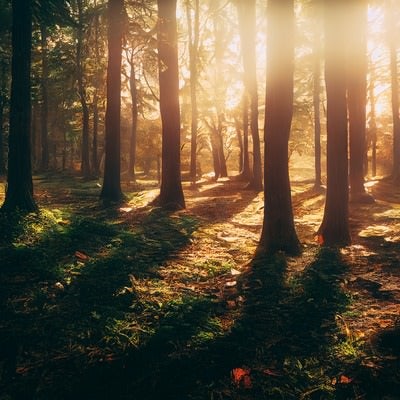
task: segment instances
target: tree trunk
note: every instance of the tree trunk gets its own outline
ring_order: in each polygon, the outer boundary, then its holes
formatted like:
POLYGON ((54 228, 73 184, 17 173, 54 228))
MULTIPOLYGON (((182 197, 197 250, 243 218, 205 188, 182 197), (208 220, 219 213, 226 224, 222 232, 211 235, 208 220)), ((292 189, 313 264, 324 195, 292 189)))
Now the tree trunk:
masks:
POLYGON ((136 179, 135 169, 136 159, 137 133, 138 111, 138 99, 136 83, 135 65, 134 62, 133 52, 129 63, 131 68, 129 82, 130 82, 131 106, 131 115, 132 119, 130 143, 129 162, 129 178, 135 181, 136 179))
POLYGON ((119 202, 123 198, 120 181, 120 124, 121 102, 121 72, 122 50, 122 16, 124 5, 124 0, 108 0, 108 59, 107 82, 107 101, 105 123, 105 156, 104 179, 100 198, 106 202, 119 202))
POLYGON ((393 4, 391 0, 387 4, 386 14, 388 29, 390 60, 391 88, 391 100, 393 124, 393 159, 392 178, 396 183, 400 183, 400 126, 399 103, 398 65, 397 54, 396 25, 395 14, 393 11, 393 4))
MULTIPOLYGON (((368 136, 368 143, 371 148, 371 173, 372 177, 375 177, 377 173, 376 157, 377 137, 376 111, 375 95, 374 91, 375 85, 375 78, 376 80, 374 68, 372 64, 370 67, 370 77, 371 75, 370 81, 369 88, 370 110, 368 136)), ((368 172, 368 158, 367 156, 366 169, 367 174, 368 172)))
POLYGON ((327 192, 323 220, 318 232, 320 243, 329 246, 344 246, 351 243, 348 220, 348 199, 349 195, 348 182, 348 135, 346 89, 346 44, 348 40, 346 33, 346 23, 343 18, 347 11, 345 2, 326 1, 324 13, 325 33, 325 76, 327 99, 327 192))
POLYGON ((249 156, 249 109, 248 94, 246 90, 242 98, 242 115, 243 137, 243 153, 242 168, 240 171, 240 177, 242 180, 250 182, 251 176, 249 156))
POLYGON ((77 69, 77 75, 78 91, 82 109, 82 135, 81 152, 82 150, 81 159, 81 172, 84 177, 88 178, 90 175, 90 165, 89 161, 90 157, 89 140, 89 111, 86 99, 86 92, 83 80, 84 73, 83 58, 83 4, 82 0, 77 0, 78 10, 78 15, 77 40, 76 59, 77 69))
POLYGON ((36 211, 37 207, 33 195, 33 187, 31 165, 30 127, 31 111, 31 88, 30 73, 31 59, 32 25, 31 2, 24 0, 12 0, 12 75, 11 92, 9 146, 7 190, 2 210, 9 212, 20 210, 26 212, 36 211))
POLYGON ((195 184, 197 177, 197 144, 198 122, 197 88, 198 78, 198 68, 197 64, 198 60, 199 32, 199 0, 195 0, 194 17, 194 27, 192 20, 192 15, 189 1, 186 2, 186 8, 188 25, 189 36, 188 34, 189 45, 190 80, 191 100, 191 145, 190 168, 190 175, 192 183, 195 184))
POLYGON ((281 251, 294 255, 300 253, 300 245, 295 231, 291 199, 291 193, 288 164, 288 146, 293 110, 294 39, 294 7, 293 0, 269 0, 267 7, 267 49, 268 47, 266 90, 266 113, 264 129, 265 145, 264 159, 265 163, 264 196, 264 214, 263 227, 259 247, 261 253, 271 254, 281 251))
POLYGON ((176 0, 158 0, 158 47, 159 67, 160 109, 162 124, 162 170, 160 194, 159 198, 161 207, 169 209, 175 209, 184 208, 185 204, 181 181, 180 156, 180 122, 179 89, 178 55, 177 48, 176 0))
POLYGON ((315 173, 314 190, 318 192, 321 191, 322 186, 321 167, 321 131, 320 108, 321 80, 321 49, 320 32, 315 34, 314 50, 313 85, 313 98, 314 120, 314 165, 315 173))
POLYGON ((41 146, 40 169, 44 171, 49 168, 49 151, 48 128, 48 73, 49 75, 48 66, 47 29, 44 22, 40 23, 41 41, 41 61, 42 65, 41 88, 42 101, 41 108, 41 120, 40 124, 41 130, 41 146))
MULTIPOLYGON (((92 169, 95 176, 99 176, 100 172, 98 154, 98 142, 99 120, 99 111, 98 107, 99 99, 98 92, 101 78, 99 76, 101 73, 98 69, 95 74, 95 86, 93 100, 93 127, 92 150, 92 169)), ((97 68, 99 68, 100 59, 99 40, 99 23, 97 15, 94 21, 94 44, 95 48, 94 50, 97 68)), ((97 6, 96 0, 94 5, 97 6)))
POLYGON ((238 119, 236 117, 235 120, 235 127, 237 138, 239 149, 239 160, 238 167, 239 175, 243 169, 244 164, 243 160, 244 156, 243 147, 243 140, 241 130, 241 125, 238 119))
POLYGON ((349 31, 347 73, 347 95, 349 119, 350 170, 350 176, 351 200, 355 202, 370 202, 374 199, 367 193, 364 186, 364 162, 366 138, 366 110, 367 88, 366 84, 367 66, 367 41, 366 37, 367 21, 367 0, 354 0, 348 3, 347 22, 349 25, 349 31))
POLYGON ((253 146, 253 169, 249 187, 254 190, 261 191, 263 187, 262 182, 262 176, 261 155, 259 134, 258 121, 258 94, 256 68, 256 49, 255 45, 256 33, 256 0, 239 0, 237 3, 238 17, 239 23, 244 71, 244 82, 246 90, 250 97, 250 124, 253 146))

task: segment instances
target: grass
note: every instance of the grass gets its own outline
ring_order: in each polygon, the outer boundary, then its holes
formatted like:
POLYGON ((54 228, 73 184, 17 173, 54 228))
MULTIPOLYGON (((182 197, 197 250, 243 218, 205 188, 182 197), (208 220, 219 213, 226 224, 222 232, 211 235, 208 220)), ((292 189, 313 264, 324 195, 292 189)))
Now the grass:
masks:
MULTIPOLYGON (((106 398, 153 400, 161 398, 194 400, 217 399, 375 399, 385 392, 389 396, 397 391, 396 381, 383 373, 374 376, 367 362, 379 362, 372 355, 364 338, 353 331, 348 321, 363 314, 355 308, 355 299, 344 286, 351 265, 339 250, 310 247, 304 256, 289 260, 289 264, 302 267, 291 271, 284 255, 253 259, 245 274, 237 275, 238 266, 225 241, 218 242, 218 226, 187 212, 165 213, 161 209, 143 205, 142 195, 132 193, 127 208, 106 209, 94 201, 96 184, 71 180, 78 203, 50 203, 37 214, 7 216, 0 214, 0 303, 2 312, 0 324, 0 399, 41 399, 106 398), (247 384, 233 381, 232 370, 240 368, 249 376, 247 384)), ((47 190, 51 193, 52 184, 44 181, 47 190)), ((68 179, 62 189, 68 192, 68 179)), ((395 368, 397 360, 387 361, 395 368)), ((235 251, 241 250, 237 241, 235 251)))

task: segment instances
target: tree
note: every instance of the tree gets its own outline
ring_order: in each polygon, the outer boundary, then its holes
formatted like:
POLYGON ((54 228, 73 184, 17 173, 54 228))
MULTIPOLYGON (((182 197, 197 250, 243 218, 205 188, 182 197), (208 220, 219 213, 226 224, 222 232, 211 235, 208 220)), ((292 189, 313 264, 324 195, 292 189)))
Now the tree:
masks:
POLYGON ((31 167, 30 129, 31 117, 31 80, 30 75, 32 31, 32 6, 30 1, 22 0, 12 0, 12 77, 11 88, 10 117, 9 148, 7 186, 5 200, 2 206, 2 211, 14 211, 18 209, 25 212, 37 211, 37 207, 33 195, 33 187, 31 167))
POLYGON ((197 87, 198 83, 198 59, 199 37, 200 13, 199 0, 195 0, 194 9, 194 22, 192 17, 192 13, 189 0, 186 0, 186 9, 188 25, 188 38, 189 54, 190 76, 191 113, 191 144, 190 167, 190 176, 193 184, 195 184, 197 176, 197 145, 198 123, 197 87))
POLYGON ((48 49, 47 42, 48 36, 46 23, 42 20, 40 23, 41 45, 41 64, 42 68, 41 75, 41 95, 42 99, 41 110, 41 149, 40 168, 43 170, 47 170, 49 166, 49 152, 48 129, 48 77, 49 73, 48 62, 48 49))
POLYGON ((120 124, 121 102, 121 71, 122 49, 122 18, 124 7, 124 0, 108 0, 108 58, 107 81, 107 102, 105 122, 105 158, 104 179, 100 198, 105 201, 119 202, 123 199, 120 180, 120 124))
POLYGON ((291 254, 299 254, 300 246, 294 226, 288 165, 288 146, 293 110, 294 34, 294 5, 293 0, 269 0, 267 7, 267 46, 268 50, 266 88, 266 112, 264 128, 265 149, 264 156, 265 167, 264 178, 264 216, 262 232, 259 246, 261 252, 271 254, 281 251, 291 254))
MULTIPOLYGON (((313 56, 313 99, 314 121, 314 164, 315 174, 314 189, 316 192, 320 192, 322 187, 321 170, 321 131, 320 108, 321 86, 321 40, 320 23, 315 25, 319 28, 314 31, 313 56)), ((320 21, 321 11, 320 2, 315 0, 314 5, 316 12, 315 22, 320 21)))
MULTIPOLYGON (((258 128, 258 92, 256 70, 256 50, 255 46, 256 28, 256 0, 236 0, 238 15, 244 71, 244 79, 245 89, 250 99, 250 124, 253 146, 253 173, 250 182, 249 188, 259 191, 262 191, 262 172, 261 159, 260 142, 258 128)), ((246 114, 248 113, 247 106, 247 102, 245 99, 243 111, 245 115, 244 120, 247 120, 246 114)))
POLYGON ((388 30, 388 40, 390 56, 391 95, 391 101, 393 125, 393 158, 392 177, 395 182, 400 183, 400 126, 399 103, 398 65, 396 31, 396 16, 394 6, 392 0, 388 0, 386 3, 386 15, 388 30))
POLYGON ((11 57, 10 45, 11 43, 11 37, 10 33, 11 29, 11 9, 8 4, 1 0, 0 5, 0 176, 6 175, 6 159, 5 155, 6 129, 5 125, 9 102, 9 96, 10 70, 9 66, 11 57))
POLYGON ((158 30, 157 34, 158 44, 159 68, 160 109, 162 124, 162 168, 161 185, 159 199, 161 207, 172 209, 184 208, 185 204, 181 181, 180 158, 180 122, 179 89, 178 57, 177 48, 176 0, 158 0, 158 30))
POLYGON ((77 70, 76 72, 79 98, 81 103, 82 111, 82 141, 81 152, 82 150, 81 159, 81 172, 85 178, 90 176, 90 169, 89 134, 89 108, 87 103, 85 86, 84 83, 84 55, 83 51, 84 41, 84 0, 77 0, 77 16, 76 49, 76 60, 77 70))
POLYGON ((347 63, 347 90, 349 125, 350 162, 349 171, 351 193, 351 200, 355 202, 369 202, 373 201, 372 197, 366 193, 364 185, 364 165, 366 141, 366 110, 367 88, 366 80, 367 68, 367 59, 366 55, 367 47, 366 33, 367 13, 367 0, 352 0, 348 5, 348 10, 346 16, 349 29, 348 51, 350 52, 347 63))
POLYGON ((327 98, 327 192, 323 220, 318 232, 320 242, 328 246, 343 246, 351 243, 348 220, 348 199, 349 195, 348 182, 348 126, 346 92, 346 68, 348 35, 346 33, 347 27, 344 18, 347 12, 346 1, 325 0, 324 17, 325 41, 325 78, 327 98))

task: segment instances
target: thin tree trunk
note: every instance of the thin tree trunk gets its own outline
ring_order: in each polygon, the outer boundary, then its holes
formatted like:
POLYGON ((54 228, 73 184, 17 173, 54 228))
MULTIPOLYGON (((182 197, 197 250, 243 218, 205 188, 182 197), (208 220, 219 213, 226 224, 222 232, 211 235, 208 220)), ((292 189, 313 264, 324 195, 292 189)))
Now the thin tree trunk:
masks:
POLYGON ((237 3, 238 16, 240 31, 242 52, 244 71, 244 81, 246 90, 250 97, 250 124, 253 146, 253 165, 252 174, 250 174, 250 183, 249 188, 259 191, 262 191, 262 175, 261 156, 258 121, 258 94, 256 68, 256 49, 255 45, 256 33, 256 0, 239 0, 237 3))
POLYGON ((108 58, 107 81, 107 102, 105 124, 105 156, 104 179, 100 198, 106 202, 117 202, 121 201, 123 197, 121 188, 120 173, 120 125, 121 103, 121 73, 122 51, 122 16, 124 5, 124 0, 108 0, 108 58))
POLYGON ((195 184, 197 177, 197 144, 198 122, 197 88, 198 78, 198 57, 199 35, 199 0, 195 0, 194 15, 194 27, 193 25, 191 8, 189 0, 186 3, 186 9, 188 24, 188 30, 189 52, 190 74, 191 104, 191 145, 190 168, 190 175, 192 183, 195 184))
MULTIPOLYGON (((376 158, 377 142, 377 134, 376 113, 375 92, 374 94, 375 82, 375 73, 373 65, 371 65, 370 70, 370 76, 371 76, 370 80, 369 89, 370 109, 369 126, 369 143, 372 148, 371 155, 371 171, 372 177, 375 177, 377 173, 377 162, 376 158)), ((367 165, 366 172, 368 172, 368 157, 367 160, 367 165)))
POLYGON ((249 156, 249 109, 248 94, 246 90, 242 97, 242 115, 243 137, 243 167, 240 173, 240 178, 245 181, 250 181, 251 177, 250 165, 249 156))
POLYGON ((76 60, 77 68, 77 75, 78 91, 82 109, 82 124, 81 171, 82 175, 87 178, 90 176, 90 165, 89 161, 90 157, 89 140, 89 111, 86 99, 86 92, 83 80, 84 71, 83 58, 83 0, 77 0, 78 10, 78 22, 79 26, 77 28, 76 60))
POLYGON ((320 35, 316 34, 314 45, 314 56, 313 79, 313 98, 314 120, 314 163, 315 173, 314 190, 318 192, 322 189, 321 156, 321 128, 320 105, 321 83, 321 48, 320 35))
POLYGON ((49 167, 49 151, 48 128, 48 73, 49 75, 48 66, 47 29, 43 21, 40 25, 41 39, 41 60, 42 64, 41 87, 42 102, 41 107, 41 148, 40 169, 46 171, 49 167))
POLYGON ((31 165, 30 125, 31 121, 31 82, 30 75, 31 59, 32 25, 31 2, 24 0, 12 0, 12 76, 10 110, 10 121, 7 187, 5 199, 1 209, 8 212, 19 210, 26 212, 36 211, 37 207, 33 195, 33 187, 31 165))
POLYGON ((177 0, 158 0, 158 45, 159 67, 160 105, 160 109, 162 124, 162 174, 159 200, 161 207, 169 209, 175 209, 184 208, 185 204, 181 181, 180 156, 180 117, 179 94, 179 80, 177 42, 176 7, 177 0))
POLYGON ((349 195, 348 180, 348 130, 346 88, 346 56, 347 52, 345 44, 349 41, 346 32, 346 22, 342 20, 347 11, 345 2, 326 1, 324 13, 325 31, 325 76, 327 99, 327 192, 323 220, 318 232, 320 243, 329 246, 345 246, 351 242, 348 219, 348 199, 349 195))
POLYGON ((138 115, 138 98, 136 84, 136 79, 134 59, 132 51, 132 55, 130 61, 130 66, 131 68, 129 81, 130 83, 131 105, 131 115, 132 119, 131 126, 130 149, 129 158, 129 176, 134 182, 136 179, 135 169, 136 159, 137 131, 138 115))
POLYGON ((346 17, 349 25, 349 41, 348 46, 349 52, 347 66, 347 93, 349 118, 350 172, 350 176, 351 200, 355 202, 370 202, 374 200, 366 191, 364 185, 364 161, 366 138, 366 110, 367 88, 366 84, 367 66, 367 43, 366 39, 367 19, 367 0, 354 0, 348 3, 348 13, 346 17))
POLYGON ((267 7, 267 40, 268 56, 267 60, 266 113, 264 129, 265 145, 264 159, 265 163, 264 196, 264 216, 262 232, 259 247, 261 253, 271 254, 281 251, 291 254, 298 254, 300 250, 300 244, 295 231, 291 199, 291 193, 288 164, 288 146, 293 110, 294 39, 294 5, 293 0, 269 0, 267 7))
POLYGON ((244 155, 243 148, 243 140, 241 130, 241 125, 238 119, 236 117, 235 120, 235 126, 237 138, 239 149, 238 169, 239 173, 243 170, 243 159, 244 155))

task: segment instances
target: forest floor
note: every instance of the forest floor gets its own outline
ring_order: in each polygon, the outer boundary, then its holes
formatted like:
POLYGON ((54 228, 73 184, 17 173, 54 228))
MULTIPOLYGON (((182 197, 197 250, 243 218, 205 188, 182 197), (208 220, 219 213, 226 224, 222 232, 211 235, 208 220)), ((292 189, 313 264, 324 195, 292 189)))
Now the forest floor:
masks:
MULTIPOLYGON (((294 182, 292 186, 296 227, 303 246, 302 256, 262 258, 254 256, 260 234, 263 211, 263 195, 242 189, 243 183, 230 180, 200 183, 195 189, 185 183, 186 210, 168 214, 151 204, 158 192, 156 184, 143 181, 123 189, 127 197, 123 205, 105 208, 98 201, 99 181, 84 181, 73 176, 41 175, 35 177, 34 185, 40 213, 27 216, 0 217, 0 400, 29 399, 249 400, 276 399, 400 399, 400 189, 383 180, 367 183, 376 203, 366 205, 352 204, 350 213, 353 244, 341 250, 321 248, 315 240, 315 233, 322 219, 324 195, 312 191, 311 184, 294 182)), ((4 185, 0 184, 0 204, 4 197, 4 185)))

